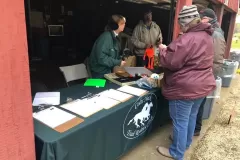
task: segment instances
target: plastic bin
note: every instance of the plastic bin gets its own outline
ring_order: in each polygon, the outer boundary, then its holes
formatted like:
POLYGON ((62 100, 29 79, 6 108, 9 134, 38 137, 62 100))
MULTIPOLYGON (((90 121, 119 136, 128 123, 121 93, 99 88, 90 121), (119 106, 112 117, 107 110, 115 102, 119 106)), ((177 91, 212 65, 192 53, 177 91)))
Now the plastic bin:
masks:
POLYGON ((232 79, 233 79, 235 67, 237 63, 235 62, 237 61, 229 60, 224 60, 224 61, 220 75, 220 76, 222 79, 222 87, 229 87, 231 84, 232 79))
POLYGON ((222 83, 222 79, 219 77, 217 77, 216 82, 216 88, 212 93, 207 96, 206 102, 204 106, 203 115, 202 119, 208 119, 210 117, 212 110, 214 103, 215 105, 215 100, 218 98, 220 98, 222 83))
POLYGON ((236 60, 235 65, 234 71, 233 78, 236 78, 237 75, 237 71, 239 67, 239 62, 237 61, 236 60))
POLYGON ((239 64, 240 62, 240 51, 231 51, 230 54, 230 59, 238 62, 239 64))

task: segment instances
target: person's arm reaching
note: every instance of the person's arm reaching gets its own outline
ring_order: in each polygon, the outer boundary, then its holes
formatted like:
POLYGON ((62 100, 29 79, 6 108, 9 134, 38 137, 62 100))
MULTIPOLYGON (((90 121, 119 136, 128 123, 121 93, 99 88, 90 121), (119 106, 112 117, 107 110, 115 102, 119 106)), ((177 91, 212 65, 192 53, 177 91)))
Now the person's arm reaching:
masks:
POLYGON ((163 67, 168 69, 172 71, 177 71, 181 69, 187 61, 190 51, 191 47, 189 47, 189 41, 185 39, 185 40, 181 37, 179 37, 179 38, 171 43, 168 47, 164 47, 162 44, 160 47, 160 63, 162 66, 163 67))

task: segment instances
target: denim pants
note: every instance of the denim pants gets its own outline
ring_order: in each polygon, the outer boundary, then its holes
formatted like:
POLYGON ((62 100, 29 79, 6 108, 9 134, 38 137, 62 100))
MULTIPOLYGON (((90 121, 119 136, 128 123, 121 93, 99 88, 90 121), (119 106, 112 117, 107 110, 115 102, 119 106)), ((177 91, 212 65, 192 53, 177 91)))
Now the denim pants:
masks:
POLYGON ((193 138, 196 122, 197 114, 200 106, 203 100, 203 98, 199 98, 201 99, 189 100, 170 100, 169 103, 169 109, 173 124, 173 142, 169 149, 170 154, 172 155, 174 159, 179 160, 183 160, 185 151, 191 145, 192 141, 192 136, 193 138))
POLYGON ((202 127, 202 120, 204 109, 205 104, 207 99, 205 97, 201 104, 197 115, 196 125, 195 129, 195 133, 200 132, 202 127))

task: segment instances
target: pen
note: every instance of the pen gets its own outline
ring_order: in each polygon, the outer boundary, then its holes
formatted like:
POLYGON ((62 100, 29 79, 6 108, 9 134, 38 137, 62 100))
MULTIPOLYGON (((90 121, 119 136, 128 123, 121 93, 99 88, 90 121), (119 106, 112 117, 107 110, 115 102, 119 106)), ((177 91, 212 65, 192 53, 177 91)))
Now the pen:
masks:
POLYGON ((35 106, 34 113, 37 113, 48 108, 52 106, 53 105, 38 105, 40 106, 35 106))
POLYGON ((86 98, 92 95, 92 93, 88 92, 88 94, 80 98, 82 99, 86 98))
POLYGON ((96 94, 94 95, 89 97, 86 99, 90 99, 95 97, 99 97, 101 95, 96 94))

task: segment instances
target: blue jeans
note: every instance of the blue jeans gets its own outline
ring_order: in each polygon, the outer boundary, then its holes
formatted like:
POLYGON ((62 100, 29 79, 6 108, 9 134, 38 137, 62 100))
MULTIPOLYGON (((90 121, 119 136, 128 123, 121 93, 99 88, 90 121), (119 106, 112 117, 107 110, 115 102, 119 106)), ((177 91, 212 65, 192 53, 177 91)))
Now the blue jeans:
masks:
POLYGON ((196 122, 195 131, 194 132, 196 133, 201 131, 202 125, 202 120, 204 109, 205 104, 207 99, 205 97, 201 104, 198 112, 196 122))
POLYGON ((170 100, 169 103, 169 107, 170 115, 172 119, 173 123, 173 142, 169 149, 170 154, 172 155, 174 159, 179 160, 183 160, 185 151, 191 145, 192 141, 192 136, 193 138, 196 122, 197 114, 200 106, 203 100, 203 98, 199 98, 201 99, 191 100, 170 100))

